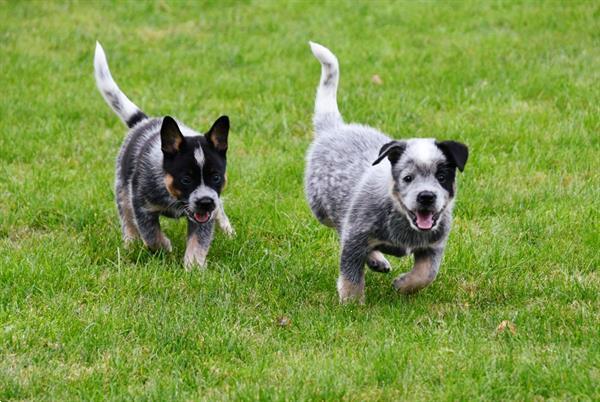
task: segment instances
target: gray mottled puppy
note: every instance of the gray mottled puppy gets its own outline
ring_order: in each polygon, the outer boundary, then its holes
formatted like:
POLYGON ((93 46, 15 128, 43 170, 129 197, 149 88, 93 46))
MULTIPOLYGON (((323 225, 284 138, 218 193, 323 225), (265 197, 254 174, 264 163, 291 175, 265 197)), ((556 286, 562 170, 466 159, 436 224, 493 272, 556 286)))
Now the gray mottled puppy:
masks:
POLYGON ((189 269, 195 266, 203 267, 213 236, 215 218, 225 233, 232 236, 234 232, 224 210, 220 196, 226 181, 226 155, 228 144, 229 120, 227 116, 221 116, 203 136, 170 116, 155 118, 149 117, 130 101, 113 80, 102 46, 97 42, 94 61, 96 83, 104 99, 130 130, 123 143, 117 159, 115 184, 116 200, 121 223, 123 240, 128 244, 139 237, 150 250, 164 249, 171 252, 171 243, 161 230, 159 216, 174 218, 186 217, 188 225, 187 243, 184 261, 185 267, 189 269))
POLYGON ((414 269, 394 279, 393 285, 396 290, 406 294, 416 292, 430 284, 436 278, 450 230, 456 189, 455 178, 456 169, 463 170, 468 158, 468 148, 463 144, 452 141, 439 142, 433 139, 417 139, 393 140, 377 130, 364 125, 344 123, 338 109, 336 96, 339 77, 338 60, 326 47, 310 42, 312 52, 322 65, 321 77, 316 97, 314 118, 315 138, 308 151, 305 175, 305 188, 307 199, 314 214, 320 222, 337 230, 341 239, 340 275, 337 284, 340 301, 357 300, 364 303, 365 264, 374 271, 389 272, 391 268, 383 253, 398 256, 414 254, 414 269))

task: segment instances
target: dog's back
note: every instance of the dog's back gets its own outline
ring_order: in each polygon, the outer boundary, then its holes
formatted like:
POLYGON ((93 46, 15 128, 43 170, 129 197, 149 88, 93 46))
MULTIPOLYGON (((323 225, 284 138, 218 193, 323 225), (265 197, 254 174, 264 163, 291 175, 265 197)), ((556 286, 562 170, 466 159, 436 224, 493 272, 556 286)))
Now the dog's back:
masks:
POLYGON ((305 175, 305 191, 311 209, 320 222, 326 225, 335 227, 339 230, 344 219, 354 191, 365 174, 371 167, 372 161, 377 158, 378 151, 389 139, 376 130, 364 126, 352 124, 353 125, 342 125, 323 129, 315 132, 315 138, 308 151, 305 175))
POLYGON ((371 167, 373 160, 377 159, 379 148, 391 139, 374 129, 360 124, 345 124, 338 110, 336 95, 339 78, 339 67, 337 59, 329 50, 322 46, 311 42, 311 50, 322 66, 322 72, 315 103, 314 124, 315 138, 308 151, 305 175, 305 191, 310 207, 319 221, 325 225, 335 227, 339 230, 347 211, 352 194, 365 174, 371 167))

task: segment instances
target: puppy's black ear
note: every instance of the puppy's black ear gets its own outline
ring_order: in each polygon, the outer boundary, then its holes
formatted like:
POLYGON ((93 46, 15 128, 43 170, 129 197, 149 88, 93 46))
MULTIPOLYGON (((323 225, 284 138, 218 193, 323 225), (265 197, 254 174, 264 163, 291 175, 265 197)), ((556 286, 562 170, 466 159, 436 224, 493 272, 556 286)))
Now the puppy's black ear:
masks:
POLYGON ((372 165, 376 165, 382 161, 387 156, 392 164, 396 163, 399 159, 406 148, 406 144, 402 142, 396 141, 392 141, 383 145, 380 150, 378 158, 374 161, 372 165))
POLYGON ((461 143, 453 141, 444 141, 442 142, 436 142, 436 144, 443 153, 448 160, 450 162, 456 165, 456 166, 461 172, 463 171, 468 158, 469 151, 467 146, 461 143))
POLYGON ((209 131, 205 135, 206 137, 218 151, 225 152, 228 146, 228 134, 230 126, 229 120, 228 116, 220 116, 215 122, 209 131))
POLYGON ((173 118, 169 116, 165 116, 163 120, 160 133, 161 135, 161 148, 164 154, 169 155, 174 155, 181 150, 184 140, 183 136, 176 122, 173 118))

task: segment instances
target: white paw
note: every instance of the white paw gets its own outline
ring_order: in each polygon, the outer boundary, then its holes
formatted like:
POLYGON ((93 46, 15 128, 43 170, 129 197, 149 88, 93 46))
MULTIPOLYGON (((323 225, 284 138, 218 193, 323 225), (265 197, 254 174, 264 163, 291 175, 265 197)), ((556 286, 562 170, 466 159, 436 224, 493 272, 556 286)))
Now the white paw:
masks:
POLYGON ((184 266, 186 270, 188 272, 198 268, 202 269, 206 267, 206 258, 207 257, 185 252, 186 253, 184 257, 184 266))
POLYGON ((172 247, 170 239, 163 235, 163 238, 161 242, 161 247, 168 252, 172 252, 172 247))
POLYGON ((365 303, 364 286, 364 281, 355 284, 347 280, 342 276, 339 276, 337 283, 337 286, 339 298, 341 304, 345 304, 355 302, 362 305, 365 303))
POLYGON ((233 238, 235 235, 235 231, 229 221, 225 222, 220 222, 220 227, 221 229, 228 237, 233 238))

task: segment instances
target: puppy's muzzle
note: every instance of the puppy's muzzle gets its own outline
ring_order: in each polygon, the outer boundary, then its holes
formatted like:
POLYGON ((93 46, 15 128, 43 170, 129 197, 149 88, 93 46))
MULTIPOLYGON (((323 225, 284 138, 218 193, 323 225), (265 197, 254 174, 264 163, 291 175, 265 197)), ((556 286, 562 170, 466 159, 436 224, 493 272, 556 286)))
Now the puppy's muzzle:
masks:
POLYGON ((203 197, 196 201, 194 207, 195 211, 193 215, 194 220, 200 224, 208 222, 210 219, 212 214, 216 207, 215 201, 209 197, 203 197))
POLYGON ((421 207, 431 207, 435 202, 437 197, 436 194, 430 191, 421 191, 417 196, 417 201, 421 207))
POLYGON ((410 215, 414 225, 420 230, 425 231, 431 230, 436 225, 439 214, 435 212, 435 205, 437 197, 436 194, 430 191, 422 191, 417 195, 417 199, 418 208, 415 212, 411 212, 410 215))

